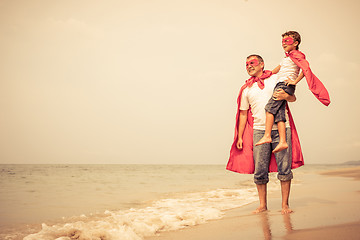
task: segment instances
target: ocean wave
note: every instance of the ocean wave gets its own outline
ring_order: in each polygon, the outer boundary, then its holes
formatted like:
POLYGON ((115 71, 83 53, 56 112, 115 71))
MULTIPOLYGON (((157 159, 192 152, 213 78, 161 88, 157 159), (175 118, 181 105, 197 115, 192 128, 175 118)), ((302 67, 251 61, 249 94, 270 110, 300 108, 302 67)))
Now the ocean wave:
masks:
POLYGON ((257 200, 257 193, 253 187, 248 189, 219 189, 205 192, 189 193, 177 198, 169 198, 156 201, 148 207, 137 209, 133 208, 126 210, 119 211, 109 210, 100 215, 79 216, 66 220, 66 223, 61 223, 50 226, 42 223, 42 230, 37 233, 31 234, 25 237, 24 240, 69 240, 73 239, 94 240, 141 240, 148 236, 153 236, 161 232, 181 229, 189 226, 193 226, 204 223, 210 220, 222 218, 225 210, 239 207, 253 202, 257 200))

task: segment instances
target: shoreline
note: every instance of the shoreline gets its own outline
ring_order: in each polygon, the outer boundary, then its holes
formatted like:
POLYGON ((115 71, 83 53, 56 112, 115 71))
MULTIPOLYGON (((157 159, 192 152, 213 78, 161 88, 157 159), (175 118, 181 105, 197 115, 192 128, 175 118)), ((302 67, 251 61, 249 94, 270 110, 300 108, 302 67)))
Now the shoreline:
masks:
POLYGON ((256 208, 258 203, 253 203, 240 208, 227 211, 222 219, 210 221, 204 224, 195 226, 172 232, 162 232, 158 236, 144 238, 147 240, 180 240, 184 239, 211 240, 225 239, 229 240, 242 239, 284 239, 288 240, 307 239, 360 239, 360 187, 359 183, 360 177, 360 167, 356 166, 352 167, 342 168, 317 173, 304 175, 303 183, 299 185, 294 184, 291 189, 290 202, 290 207, 294 210, 293 214, 281 215, 281 201, 280 192, 268 195, 268 211, 258 214, 250 213, 256 208))
MULTIPOLYGON (((281 215, 281 200, 280 185, 275 173, 270 175, 271 183, 268 187, 268 211, 260 214, 251 214, 258 206, 257 196, 253 196, 254 202, 238 207, 234 205, 232 209, 222 211, 222 218, 215 218, 204 223, 203 218, 203 212, 199 211, 199 218, 193 218, 193 223, 189 217, 182 219, 182 214, 176 214, 181 218, 174 218, 180 225, 172 231, 162 228, 154 237, 151 232, 141 234, 141 239, 148 240, 182 240, 187 238, 212 240, 225 239, 230 240, 247 239, 322 239, 322 233, 328 239, 340 239, 331 237, 339 233, 347 239, 360 239, 355 237, 359 236, 360 216, 360 188, 359 184, 360 176, 360 167, 340 166, 336 168, 328 167, 311 168, 311 166, 294 169, 294 177, 290 198, 290 206, 294 213, 286 215, 281 215), (312 234, 317 237, 312 238, 312 234)), ((28 224, 19 224, 0 226, 0 238, 20 239, 32 233, 39 233, 42 224, 28 224)), ((250 192, 256 193, 256 187, 249 179, 235 176, 235 180, 240 184, 246 184, 250 192)), ((73 219, 64 219, 60 221, 47 221, 48 227, 57 224, 75 224, 77 220, 73 219)), ((205 203, 208 202, 210 211, 214 206, 212 201, 215 195, 211 195, 210 199, 204 196, 205 203)), ((239 197, 234 199, 234 203, 238 203, 240 199, 250 199, 242 192, 239 197)), ((98 230, 105 234, 112 229, 118 229, 110 224, 107 229, 98 230)), ((152 213, 148 226, 152 227, 151 222, 157 224, 152 213)), ((104 218, 99 218, 99 223, 112 223, 104 218)), ((57 227, 57 231, 61 231, 62 236, 68 236, 68 234, 57 227)), ((92 230, 85 227, 80 228, 85 233, 92 230)), ((233 196, 234 192, 226 192, 224 196, 233 196)), ((226 204, 220 193, 220 204, 226 204)), ((164 212, 159 219, 166 217, 168 213, 164 212)), ((90 222, 91 218, 78 220, 90 222)), ((144 228, 134 228, 135 232, 144 228)), ((177 207, 175 211, 183 211, 177 207)), ((50 234, 49 230, 46 230, 46 234, 50 234)), ((192 207, 195 202, 189 203, 192 207)))

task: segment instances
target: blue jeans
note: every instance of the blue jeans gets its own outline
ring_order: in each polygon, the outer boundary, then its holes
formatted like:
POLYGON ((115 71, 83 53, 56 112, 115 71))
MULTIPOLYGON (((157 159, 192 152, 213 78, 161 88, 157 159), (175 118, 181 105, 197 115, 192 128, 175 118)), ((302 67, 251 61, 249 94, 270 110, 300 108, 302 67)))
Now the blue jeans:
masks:
MULTIPOLYGON (((255 184, 265 184, 269 182, 268 173, 269 165, 271 157, 272 152, 279 143, 279 135, 278 130, 271 130, 272 143, 266 143, 261 145, 255 146, 255 144, 264 136, 265 130, 258 130, 254 129, 253 136, 253 141, 254 145, 253 148, 253 156, 255 165, 254 180, 255 184)), ((275 154, 276 161, 278 169, 278 174, 277 176, 280 181, 287 181, 292 179, 293 175, 291 170, 292 158, 291 136, 291 132, 290 128, 286 128, 286 140, 289 147, 286 149, 276 153, 275 154)))

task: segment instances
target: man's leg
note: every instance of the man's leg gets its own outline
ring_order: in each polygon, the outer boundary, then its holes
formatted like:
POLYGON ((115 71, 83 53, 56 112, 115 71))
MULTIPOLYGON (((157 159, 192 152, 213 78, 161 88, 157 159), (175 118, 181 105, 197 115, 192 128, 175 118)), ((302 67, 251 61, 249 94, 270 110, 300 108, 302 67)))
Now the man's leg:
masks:
MULTIPOLYGON (((289 147, 286 149, 280 152, 275 153, 275 156, 278 168, 278 178, 281 182, 282 202, 282 214, 285 214, 293 212, 292 211, 289 207, 289 201, 291 182, 292 177, 293 179, 293 174, 291 170, 292 158, 291 132, 290 128, 286 128, 286 137, 287 143, 289 147)), ((272 134, 273 142, 272 144, 272 148, 276 148, 277 145, 279 141, 278 131, 273 131, 272 134)))
POLYGON ((256 184, 258 192, 259 200, 260 204, 258 208, 252 213, 259 213, 267 210, 267 184, 256 184))
MULTIPOLYGON (((267 184, 269 180, 268 175, 268 171, 271 154, 271 147, 270 143, 266 143, 258 146, 254 146, 253 151, 254 162, 255 164, 254 181, 257 187, 259 197, 260 205, 253 213, 259 213, 267 210, 267 184)), ((253 142, 256 143, 263 136, 265 131, 259 130, 254 130, 253 137, 253 142)))
POLYGON ((287 180, 289 181, 281 181, 281 185, 282 199, 282 214, 287 214, 293 212, 289 207, 289 200, 291 184, 291 180, 287 180))

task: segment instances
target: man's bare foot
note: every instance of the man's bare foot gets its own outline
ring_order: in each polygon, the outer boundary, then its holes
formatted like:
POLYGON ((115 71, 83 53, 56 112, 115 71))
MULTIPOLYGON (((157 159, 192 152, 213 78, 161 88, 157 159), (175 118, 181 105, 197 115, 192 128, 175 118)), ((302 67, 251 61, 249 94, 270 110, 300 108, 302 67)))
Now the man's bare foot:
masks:
POLYGON ((288 144, 285 142, 281 143, 281 141, 272 152, 275 153, 279 152, 288 148, 288 144))
POLYGON ((284 206, 281 211, 282 214, 285 215, 283 214, 288 214, 293 213, 293 209, 292 211, 288 206, 284 206))
POLYGON ((251 213, 256 214, 266 211, 267 211, 267 207, 260 207, 258 208, 254 211, 251 213))
POLYGON ((270 137, 263 136, 255 145, 256 146, 261 145, 267 143, 271 143, 272 142, 272 138, 270 137))

